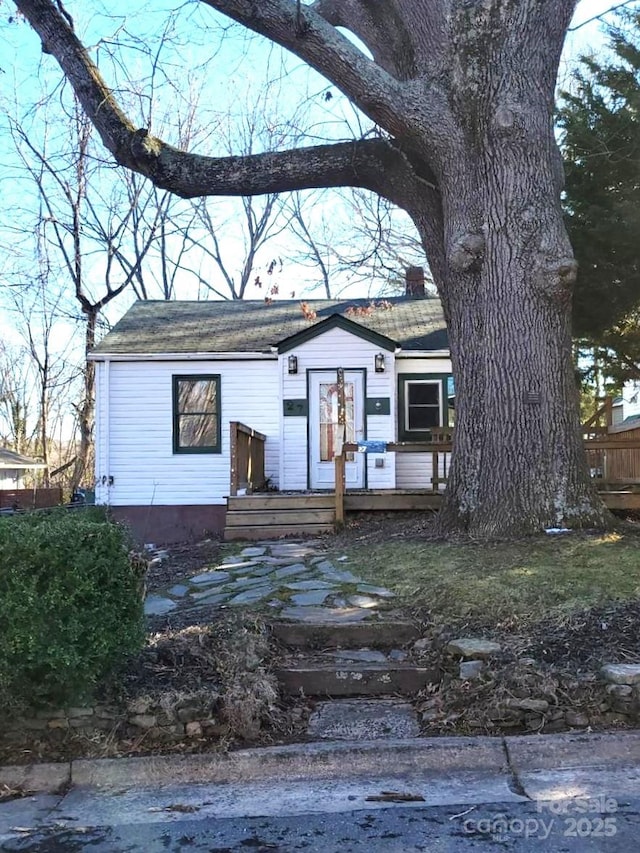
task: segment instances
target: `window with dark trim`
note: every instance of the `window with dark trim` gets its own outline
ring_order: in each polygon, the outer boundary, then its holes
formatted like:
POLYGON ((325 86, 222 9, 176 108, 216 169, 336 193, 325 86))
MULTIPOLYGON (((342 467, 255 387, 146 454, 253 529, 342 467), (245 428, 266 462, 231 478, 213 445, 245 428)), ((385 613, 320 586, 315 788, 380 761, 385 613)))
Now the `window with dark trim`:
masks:
POLYGON ((186 454, 209 453, 221 453, 220 380, 220 375, 201 375, 173 375, 173 452, 186 454))
POLYGON ((405 382, 405 432, 417 432, 441 426, 441 382, 436 380, 415 380, 405 382))
POLYGON ((398 379, 398 441, 431 441, 431 430, 449 425, 450 416, 448 396, 448 375, 432 374, 399 374, 398 379))

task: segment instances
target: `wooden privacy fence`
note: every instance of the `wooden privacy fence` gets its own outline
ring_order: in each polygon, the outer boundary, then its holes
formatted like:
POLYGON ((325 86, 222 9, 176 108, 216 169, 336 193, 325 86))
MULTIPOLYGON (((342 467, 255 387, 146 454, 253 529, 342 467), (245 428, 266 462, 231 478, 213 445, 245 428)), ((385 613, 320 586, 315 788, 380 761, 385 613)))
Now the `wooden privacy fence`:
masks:
POLYGON ((235 497, 241 489, 249 492, 263 488, 265 484, 265 435, 239 422, 231 422, 230 423, 230 457, 231 461, 230 480, 230 495, 235 497))
POLYGON ((603 488, 611 488, 636 486, 640 487, 640 436, 633 439, 628 438, 626 433, 621 433, 585 440, 588 464, 592 475, 603 488))
POLYGON ((4 509, 9 508, 23 510, 48 508, 60 505, 62 502, 62 489, 59 487, 51 487, 48 488, 0 490, 0 509, 4 509))

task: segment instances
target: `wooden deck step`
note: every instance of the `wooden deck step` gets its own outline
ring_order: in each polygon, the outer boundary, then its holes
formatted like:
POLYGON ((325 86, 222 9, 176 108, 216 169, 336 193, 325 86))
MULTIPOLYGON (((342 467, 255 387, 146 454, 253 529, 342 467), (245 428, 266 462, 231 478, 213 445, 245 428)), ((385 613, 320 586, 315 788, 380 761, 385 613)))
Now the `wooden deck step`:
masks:
POLYGON ((345 511, 386 511, 390 510, 397 511, 410 511, 435 510, 440 508, 443 498, 442 494, 426 493, 403 493, 396 491, 385 495, 382 491, 374 493, 354 493, 346 492, 344 496, 344 505, 345 511))
POLYGON ((295 696, 341 697, 350 696, 409 695, 414 695, 430 684, 439 684, 440 674, 438 670, 402 663, 377 664, 350 662, 346 661, 339 664, 322 665, 301 663, 275 670, 275 675, 284 694, 295 696))
POLYGON ((410 622, 397 620, 391 621, 380 620, 375 622, 315 623, 273 622, 270 626, 271 634, 284 645, 301 649, 361 648, 366 647, 376 649, 391 649, 404 646, 420 638, 421 633, 417 625, 410 622))
POLYGON ((258 540, 275 538, 283 536, 309 536, 320 535, 334 532, 334 525, 317 523, 301 525, 287 524, 256 526, 252 525, 246 526, 226 526, 224 533, 224 541, 245 540, 258 540))
POLYGON ((239 510, 227 511, 226 527, 251 526, 265 526, 272 525, 276 526, 284 524, 305 527, 310 524, 318 524, 333 525, 335 518, 335 509, 294 509, 284 510, 272 509, 243 511, 239 510))
POLYGON ((228 497, 224 540, 229 541, 241 539, 254 540, 288 535, 301 536, 317 535, 333 532, 335 521, 335 503, 333 494, 258 494, 228 497))
POLYGON ((262 510, 277 510, 332 509, 335 505, 335 497, 333 493, 321 494, 279 494, 256 494, 244 496, 229 496, 227 500, 228 509, 233 511, 262 510))
POLYGON ((640 493, 633 491, 601 491, 600 494, 605 504, 609 509, 636 510, 640 509, 640 493))

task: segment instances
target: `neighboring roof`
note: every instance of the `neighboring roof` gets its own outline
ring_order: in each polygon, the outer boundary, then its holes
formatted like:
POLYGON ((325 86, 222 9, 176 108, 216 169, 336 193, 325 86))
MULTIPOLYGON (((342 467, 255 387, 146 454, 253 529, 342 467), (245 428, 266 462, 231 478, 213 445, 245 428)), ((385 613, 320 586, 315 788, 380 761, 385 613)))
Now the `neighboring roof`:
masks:
POLYGON ((609 433, 617 433, 640 428, 640 414, 636 414, 627 417, 621 422, 609 427, 609 433))
POLYGON ((20 469, 47 468, 46 464, 33 459, 29 457, 24 456, 6 448, 0 447, 0 469, 20 469))
POLYGON ((302 309, 300 300, 277 300, 267 305, 264 301, 142 301, 136 302, 113 329, 93 350, 94 354, 127 354, 269 352, 281 342, 308 329, 335 314, 343 315, 352 322, 393 341, 404 350, 447 350, 449 345, 440 300, 433 298, 394 297, 383 300, 305 300, 306 314, 302 309), (315 319, 307 319, 310 312, 315 312, 315 319), (379 306, 367 312, 372 303, 379 306))

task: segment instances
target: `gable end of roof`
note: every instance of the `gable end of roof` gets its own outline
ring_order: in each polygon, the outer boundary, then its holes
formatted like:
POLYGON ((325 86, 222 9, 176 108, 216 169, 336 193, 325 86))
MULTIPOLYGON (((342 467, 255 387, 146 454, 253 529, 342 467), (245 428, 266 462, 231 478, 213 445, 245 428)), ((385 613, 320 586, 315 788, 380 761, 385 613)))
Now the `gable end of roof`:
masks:
POLYGON ((278 345, 278 353, 283 354, 300 345, 334 328, 338 328, 363 339, 389 352, 394 352, 397 347, 397 343, 389 338, 341 315, 336 313, 324 320, 280 341, 278 345))

